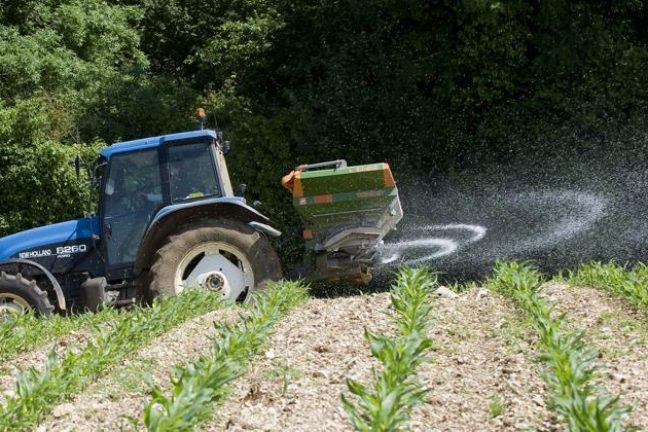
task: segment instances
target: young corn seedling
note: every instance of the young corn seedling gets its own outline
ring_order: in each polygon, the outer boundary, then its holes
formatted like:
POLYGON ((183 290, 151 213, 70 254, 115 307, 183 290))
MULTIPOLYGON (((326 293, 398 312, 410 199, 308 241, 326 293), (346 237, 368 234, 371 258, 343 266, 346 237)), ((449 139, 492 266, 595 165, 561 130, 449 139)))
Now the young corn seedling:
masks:
POLYGON ((596 353, 584 344, 582 331, 564 331, 562 324, 565 316, 552 317, 553 305, 548 304, 541 298, 539 291, 542 284, 542 277, 530 264, 498 262, 495 267, 494 276, 486 282, 489 288, 508 296, 525 312, 530 315, 534 328, 538 335, 538 346, 547 368, 544 378, 550 389, 550 406, 565 420, 569 431, 576 432, 620 431, 629 430, 623 426, 624 417, 629 412, 629 408, 619 404, 618 397, 601 396, 593 383, 598 367, 596 360, 596 353))
POLYGON ((256 294, 248 316, 242 318, 235 327, 216 322, 219 335, 215 340, 211 352, 188 366, 176 369, 171 394, 167 396, 158 386, 152 389, 152 398, 145 408, 143 415, 143 422, 149 431, 188 431, 210 418, 214 413, 214 404, 229 394, 226 385, 244 373, 251 358, 266 341, 278 320, 306 298, 307 287, 297 282, 285 282, 271 285, 262 292, 256 294))
POLYGON ((373 370, 373 388, 371 389, 354 380, 347 380, 347 387, 355 397, 355 402, 342 395, 343 406, 356 430, 361 431, 395 431, 407 429, 412 409, 423 401, 427 390, 423 388, 415 369, 426 360, 426 355, 432 346, 432 340, 426 337, 430 320, 431 306, 429 302, 429 295, 436 282, 436 278, 424 269, 403 268, 398 274, 396 284, 392 287, 391 300, 393 308, 392 319, 396 327, 396 335, 392 337, 373 333, 365 328, 365 337, 369 342, 372 355, 382 363, 382 370, 373 370))
POLYGON ((593 262, 581 265, 576 271, 570 271, 568 280, 571 286, 589 286, 609 293, 613 295, 624 299, 637 309, 648 314, 648 266, 642 263, 638 264, 631 270, 626 269, 613 263, 606 264, 597 262, 593 262))
POLYGON ((4 319, 0 318, 0 362, 5 362, 24 352, 28 352, 52 340, 83 328, 97 330, 102 324, 114 320, 119 312, 113 308, 106 308, 97 313, 86 313, 68 317, 57 315, 46 318, 37 316, 32 313, 18 314, 6 317, 4 319))
POLYGON ((137 308, 131 312, 118 314, 112 332, 101 331, 95 342, 89 342, 80 352, 68 351, 59 362, 53 352, 42 370, 31 369, 19 375, 15 395, 7 398, 5 404, 0 407, 0 431, 9 431, 24 430, 36 424, 57 405, 87 386, 110 367, 155 338, 188 319, 201 315, 220 306, 221 302, 217 294, 203 290, 186 290, 182 295, 156 302, 152 307, 137 308))

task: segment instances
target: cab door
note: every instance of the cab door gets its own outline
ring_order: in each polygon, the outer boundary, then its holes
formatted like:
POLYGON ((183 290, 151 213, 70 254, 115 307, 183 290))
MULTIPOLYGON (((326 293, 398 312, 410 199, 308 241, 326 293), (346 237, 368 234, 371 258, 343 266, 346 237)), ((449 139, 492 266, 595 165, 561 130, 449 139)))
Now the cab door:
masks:
POLYGON ((159 153, 157 148, 113 155, 110 161, 107 176, 103 186, 102 222, 105 252, 108 268, 112 269, 123 266, 131 266, 136 259, 140 243, 149 222, 163 203, 162 182, 159 153))

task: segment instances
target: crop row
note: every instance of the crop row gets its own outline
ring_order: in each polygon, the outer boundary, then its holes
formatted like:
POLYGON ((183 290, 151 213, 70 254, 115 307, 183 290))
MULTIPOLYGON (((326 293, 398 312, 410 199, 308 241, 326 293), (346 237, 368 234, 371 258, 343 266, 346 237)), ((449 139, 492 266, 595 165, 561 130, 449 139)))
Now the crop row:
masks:
POLYGON ((359 431, 391 431, 407 429, 412 409, 422 402, 427 391, 422 385, 416 371, 417 367, 426 360, 426 353, 432 346, 432 340, 426 336, 429 328, 431 308, 429 296, 436 282, 436 278, 425 269, 402 268, 398 273, 396 283, 392 286, 391 297, 392 310, 391 317, 397 333, 393 336, 377 334, 365 329, 365 337, 369 343, 372 355, 381 362, 381 370, 372 369, 373 385, 371 389, 356 380, 347 380, 347 387, 354 396, 354 401, 342 395, 343 407, 349 416, 355 429, 359 431))
MULTIPOLYGON (((16 391, 0 407, 0 431, 24 430, 38 423, 57 405, 83 389, 130 353, 184 321, 219 307, 220 302, 214 293, 188 289, 182 296, 157 302, 150 308, 137 307, 130 311, 107 309, 95 314, 41 319, 29 314, 10 318, 0 323, 0 362, 40 345, 45 341, 81 328, 91 328, 99 336, 78 352, 68 351, 60 361, 52 352, 42 370, 31 369, 18 375, 16 391)), ((424 400, 426 392, 416 370, 426 360, 433 341, 427 337, 432 309, 429 296, 436 283, 435 276, 423 268, 403 268, 397 274, 391 293, 391 317, 395 330, 393 336, 364 330, 372 354, 382 365, 372 370, 373 380, 369 386, 354 380, 346 381, 350 396, 342 395, 342 403, 356 431, 407 430, 412 410, 424 400)), ((191 364, 175 369, 168 395, 159 387, 152 388, 152 397, 142 413, 142 421, 150 431, 180 431, 191 430, 214 415, 214 405, 229 394, 229 384, 245 372, 251 359, 267 340, 278 320, 305 298, 308 289, 296 281, 271 285, 255 297, 235 326, 214 322, 218 332, 210 351, 191 364)), ((564 316, 555 314, 553 305, 545 301, 541 293, 542 276, 529 264, 497 262, 493 275, 486 283, 489 288, 511 298, 518 307, 528 315, 538 337, 537 345, 547 369, 544 378, 550 389, 549 406, 566 422, 569 431, 622 431, 629 408, 620 405, 618 398, 604 395, 594 383, 599 368, 595 352, 584 344, 582 331, 568 331, 563 324, 564 316)), ((569 283, 578 286, 591 286, 624 298, 639 309, 648 312, 648 267, 640 264, 629 270, 614 264, 591 263, 569 273, 569 283)))
POLYGON ((68 350, 60 361, 52 352, 42 370, 32 369, 23 372, 18 376, 15 394, 7 398, 5 402, 0 408, 0 431, 10 431, 23 430, 38 423, 53 407, 67 399, 87 386, 110 367, 158 336, 185 321, 219 307, 221 302, 216 294, 202 290, 189 290, 177 297, 155 302, 152 307, 136 307, 133 311, 116 313, 114 325, 111 331, 100 330, 95 342, 88 342, 84 348, 77 352, 68 350))
POLYGON ((629 408, 619 404, 618 397, 600 395, 599 389, 593 383, 599 366, 596 361, 596 353, 584 344, 582 331, 566 331, 563 325, 564 315, 555 316, 552 305, 543 300, 540 290, 543 280, 537 270, 528 264, 498 262, 495 267, 494 274, 487 282, 488 287, 509 297, 529 316, 538 337, 537 344, 548 370, 544 377, 550 389, 550 407, 564 419, 570 431, 619 431, 626 430, 623 425, 624 416, 629 412, 629 408))
POLYGON ((307 288, 298 282, 284 282, 279 284, 272 284, 261 293, 255 294, 254 300, 247 316, 242 316, 240 321, 233 326, 222 323, 216 323, 218 335, 209 354, 202 356, 196 361, 185 367, 177 368, 172 379, 172 388, 169 395, 165 395, 161 388, 155 387, 152 392, 152 398, 145 408, 143 415, 143 421, 149 431, 188 431, 210 418, 214 413, 214 405, 229 393, 227 384, 244 373, 252 357, 267 340, 278 320, 306 298, 307 288))
POLYGON ((645 264, 639 263, 630 270, 613 263, 606 264, 602 263, 595 262, 584 264, 574 271, 569 272, 568 279, 569 283, 574 286, 588 286, 602 290, 624 299, 639 310, 648 313, 648 268, 645 264))
POLYGON ((96 330, 106 323, 116 319, 119 313, 125 313, 112 308, 106 308, 97 313, 86 313, 70 316, 54 315, 47 318, 43 318, 32 313, 20 314, 12 314, 4 317, 0 322, 0 364, 10 360, 19 354, 31 351, 43 345, 52 340, 81 329, 92 329, 96 330))

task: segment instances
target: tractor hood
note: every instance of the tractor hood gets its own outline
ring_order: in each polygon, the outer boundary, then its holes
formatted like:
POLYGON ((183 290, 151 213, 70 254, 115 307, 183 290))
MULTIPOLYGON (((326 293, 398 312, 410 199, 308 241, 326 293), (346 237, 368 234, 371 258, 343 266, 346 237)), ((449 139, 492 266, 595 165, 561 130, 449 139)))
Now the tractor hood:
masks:
POLYGON ((93 234, 99 234, 99 225, 97 216, 88 217, 39 227, 0 238, 0 260, 18 257, 19 252, 28 251, 35 251, 45 250, 54 245, 60 245, 78 240, 91 238, 93 234))

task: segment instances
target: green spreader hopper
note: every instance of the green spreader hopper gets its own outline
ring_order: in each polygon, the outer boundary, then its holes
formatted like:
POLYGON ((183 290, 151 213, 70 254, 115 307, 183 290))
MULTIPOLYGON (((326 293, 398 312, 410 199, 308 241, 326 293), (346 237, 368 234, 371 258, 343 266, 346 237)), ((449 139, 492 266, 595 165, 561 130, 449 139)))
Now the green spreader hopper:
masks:
POLYGON ((300 166, 283 178, 282 184, 292 192, 294 206, 303 221, 304 229, 303 234, 310 256, 314 260, 315 268, 314 278, 333 280, 343 279, 358 282, 368 282, 371 278, 371 269, 376 251, 385 235, 393 229, 403 216, 397 188, 390 167, 385 163, 379 163, 349 167, 344 160, 326 162, 300 166))

